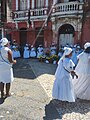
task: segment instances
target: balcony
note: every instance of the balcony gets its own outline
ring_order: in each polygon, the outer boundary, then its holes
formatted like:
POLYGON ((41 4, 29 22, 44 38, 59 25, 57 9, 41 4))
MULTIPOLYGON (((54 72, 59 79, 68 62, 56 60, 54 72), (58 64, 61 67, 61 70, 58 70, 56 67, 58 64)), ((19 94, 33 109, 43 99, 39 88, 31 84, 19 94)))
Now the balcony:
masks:
MULTIPOLYGON (((48 14, 48 8, 43 8, 41 9, 31 9, 30 12, 30 19, 32 20, 36 19, 34 20, 39 19, 46 19, 48 14)), ((18 11, 14 12, 14 19, 15 21, 26 20, 28 19, 28 10, 24 11, 18 11)))
POLYGON ((60 17, 74 16, 79 15, 83 13, 83 3, 77 2, 70 2, 66 3, 60 3, 55 5, 57 6, 53 7, 52 13, 52 17, 54 16, 57 17, 55 16, 60 17))
MULTIPOLYGON (((52 10, 51 16, 54 17, 59 17, 74 16, 79 15, 83 13, 83 3, 77 2, 70 2, 66 3, 60 3, 55 5, 52 10)), ((33 20, 37 20, 37 19, 41 20, 45 20, 47 18, 48 14, 48 8, 43 8, 41 9, 30 9, 30 19, 33 20)), ((28 18, 28 10, 24 11, 16 11, 14 12, 14 16, 13 17, 14 21, 27 20, 28 18)))

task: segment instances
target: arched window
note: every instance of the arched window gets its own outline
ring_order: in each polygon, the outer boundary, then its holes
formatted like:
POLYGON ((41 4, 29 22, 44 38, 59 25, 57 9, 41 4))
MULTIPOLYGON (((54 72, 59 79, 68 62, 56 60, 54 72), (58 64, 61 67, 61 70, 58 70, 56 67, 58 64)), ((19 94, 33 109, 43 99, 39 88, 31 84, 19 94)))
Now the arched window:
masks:
POLYGON ((27 10, 27 0, 20 0, 20 10, 27 10))
POLYGON ((44 7, 44 0, 36 0, 36 8, 40 8, 44 7))

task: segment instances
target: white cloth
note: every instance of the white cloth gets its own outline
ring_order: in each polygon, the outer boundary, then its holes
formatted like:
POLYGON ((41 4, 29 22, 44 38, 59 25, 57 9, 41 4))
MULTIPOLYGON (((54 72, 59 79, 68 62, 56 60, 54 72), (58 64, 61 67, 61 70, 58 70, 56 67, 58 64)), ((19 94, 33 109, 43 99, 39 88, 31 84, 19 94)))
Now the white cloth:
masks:
POLYGON ((73 87, 72 82, 71 74, 69 73, 71 71, 73 70, 74 64, 71 59, 67 58, 65 58, 62 62, 62 60, 61 58, 58 64, 58 66, 55 73, 55 78, 56 78, 54 82, 52 94, 53 98, 64 101, 73 102, 75 102, 75 96, 73 87), (68 72, 65 70, 66 68, 69 72, 68 72), (64 70, 64 66, 65 68, 64 70))
POLYGON ((43 56, 44 52, 42 51, 44 50, 43 47, 38 47, 37 50, 37 58, 41 58, 39 57, 43 56))
POLYGON ((9 83, 12 82, 15 79, 13 78, 13 69, 12 69, 12 65, 9 63, 9 61, 8 61, 8 50, 11 50, 8 47, 3 47, 1 48, 1 53, 3 57, 3 59, 2 58, 0 54, 0 82, 3 82, 3 83, 9 83), (6 60, 4 61, 4 60, 6 60), (3 60, 4 59, 4 60, 3 60), (6 61, 6 62, 5 62, 6 61), (10 65, 10 66, 9 66, 10 65))
POLYGON ((13 46, 12 49, 13 58, 19 58, 20 56, 20 51, 19 51, 17 46, 13 46))
POLYGON ((73 51, 72 56, 71 58, 75 65, 77 65, 78 61, 77 55, 78 57, 79 53, 80 52, 73 51))
POLYGON ((4 45, 8 44, 8 39, 6 38, 2 38, 1 41, 1 46, 6 46, 4 45))
POLYGON ((88 49, 86 48, 90 47, 90 42, 87 42, 86 44, 85 42, 84 49, 88 49))
POLYGON ((36 53, 35 48, 31 48, 30 57, 36 57, 36 53))
POLYGON ((64 52, 62 56, 62 59, 64 59, 66 55, 69 55, 72 51, 72 49, 68 47, 64 47, 64 52))
POLYGON ((77 97, 83 99, 90 100, 90 54, 88 53, 83 52, 79 55, 78 56, 79 62, 78 63, 75 70, 77 75, 78 75, 78 79, 74 79, 73 82, 74 87, 75 91, 77 97))
POLYGON ((28 46, 25 46, 24 49, 23 58, 29 58, 30 56, 30 51, 28 46))
POLYGON ((13 58, 19 58, 20 56, 20 51, 18 50, 12 50, 13 56, 13 58))
POLYGON ((54 46, 53 45, 50 49, 50 51, 51 55, 55 55, 56 53, 56 47, 54 46))

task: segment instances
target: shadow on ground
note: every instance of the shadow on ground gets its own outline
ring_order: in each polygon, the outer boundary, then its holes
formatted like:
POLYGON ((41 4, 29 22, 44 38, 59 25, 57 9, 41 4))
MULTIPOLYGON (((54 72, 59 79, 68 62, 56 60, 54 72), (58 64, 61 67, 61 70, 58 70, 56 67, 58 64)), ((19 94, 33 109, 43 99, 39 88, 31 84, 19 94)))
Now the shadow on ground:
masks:
POLYGON ((0 98, 0 104, 3 104, 6 98, 0 98))
POLYGON ((60 117, 55 107, 52 102, 54 102, 52 101, 54 100, 50 101, 50 103, 45 106, 45 117, 44 115, 43 120, 53 120, 60 119, 60 117))
POLYGON ((14 76, 14 77, 18 78, 31 79, 35 79, 36 77, 37 75, 37 77, 43 74, 49 74, 54 75, 55 74, 56 66, 52 64, 47 64, 43 62, 43 63, 40 62, 36 59, 27 59, 19 58, 18 60, 17 58, 17 62, 14 66, 13 64, 14 76), (33 67, 36 71, 36 75, 34 74, 33 69, 33 67))
POLYGON ((68 102, 64 102, 57 100, 53 100, 53 103, 56 107, 59 114, 61 118, 61 120, 66 113, 67 115, 66 116, 73 114, 73 116, 76 116, 77 117, 79 113, 79 116, 85 117, 86 116, 86 114, 88 119, 89 120, 90 120, 90 115, 87 115, 89 111, 90 113, 90 100, 88 100, 76 99, 76 102, 70 102, 72 103, 68 102))
POLYGON ((31 79, 35 79, 36 78, 34 73, 28 63, 29 61, 29 59, 23 59, 19 58, 21 59, 17 59, 17 62, 14 66, 13 64, 14 77, 18 78, 31 79))

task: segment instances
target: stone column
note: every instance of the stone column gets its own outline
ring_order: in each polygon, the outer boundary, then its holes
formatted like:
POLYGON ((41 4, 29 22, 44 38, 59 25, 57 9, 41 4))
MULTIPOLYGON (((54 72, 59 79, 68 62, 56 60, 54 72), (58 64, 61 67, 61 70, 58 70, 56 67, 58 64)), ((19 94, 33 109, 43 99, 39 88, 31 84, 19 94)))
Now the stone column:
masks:
POLYGON ((46 0, 46 5, 44 6, 48 7, 48 0, 46 0))
POLYGON ((30 9, 30 0, 28 0, 27 3, 27 8, 30 9))
POLYGON ((16 0, 16 10, 18 10, 18 0, 16 0))
POLYGON ((52 41, 53 43, 57 44, 57 39, 58 35, 57 30, 57 24, 55 18, 53 18, 52 21, 52 25, 53 37, 52 41))
POLYGON ((32 0, 32 7, 31 7, 33 10, 34 6, 34 2, 35 4, 34 0, 32 0))

